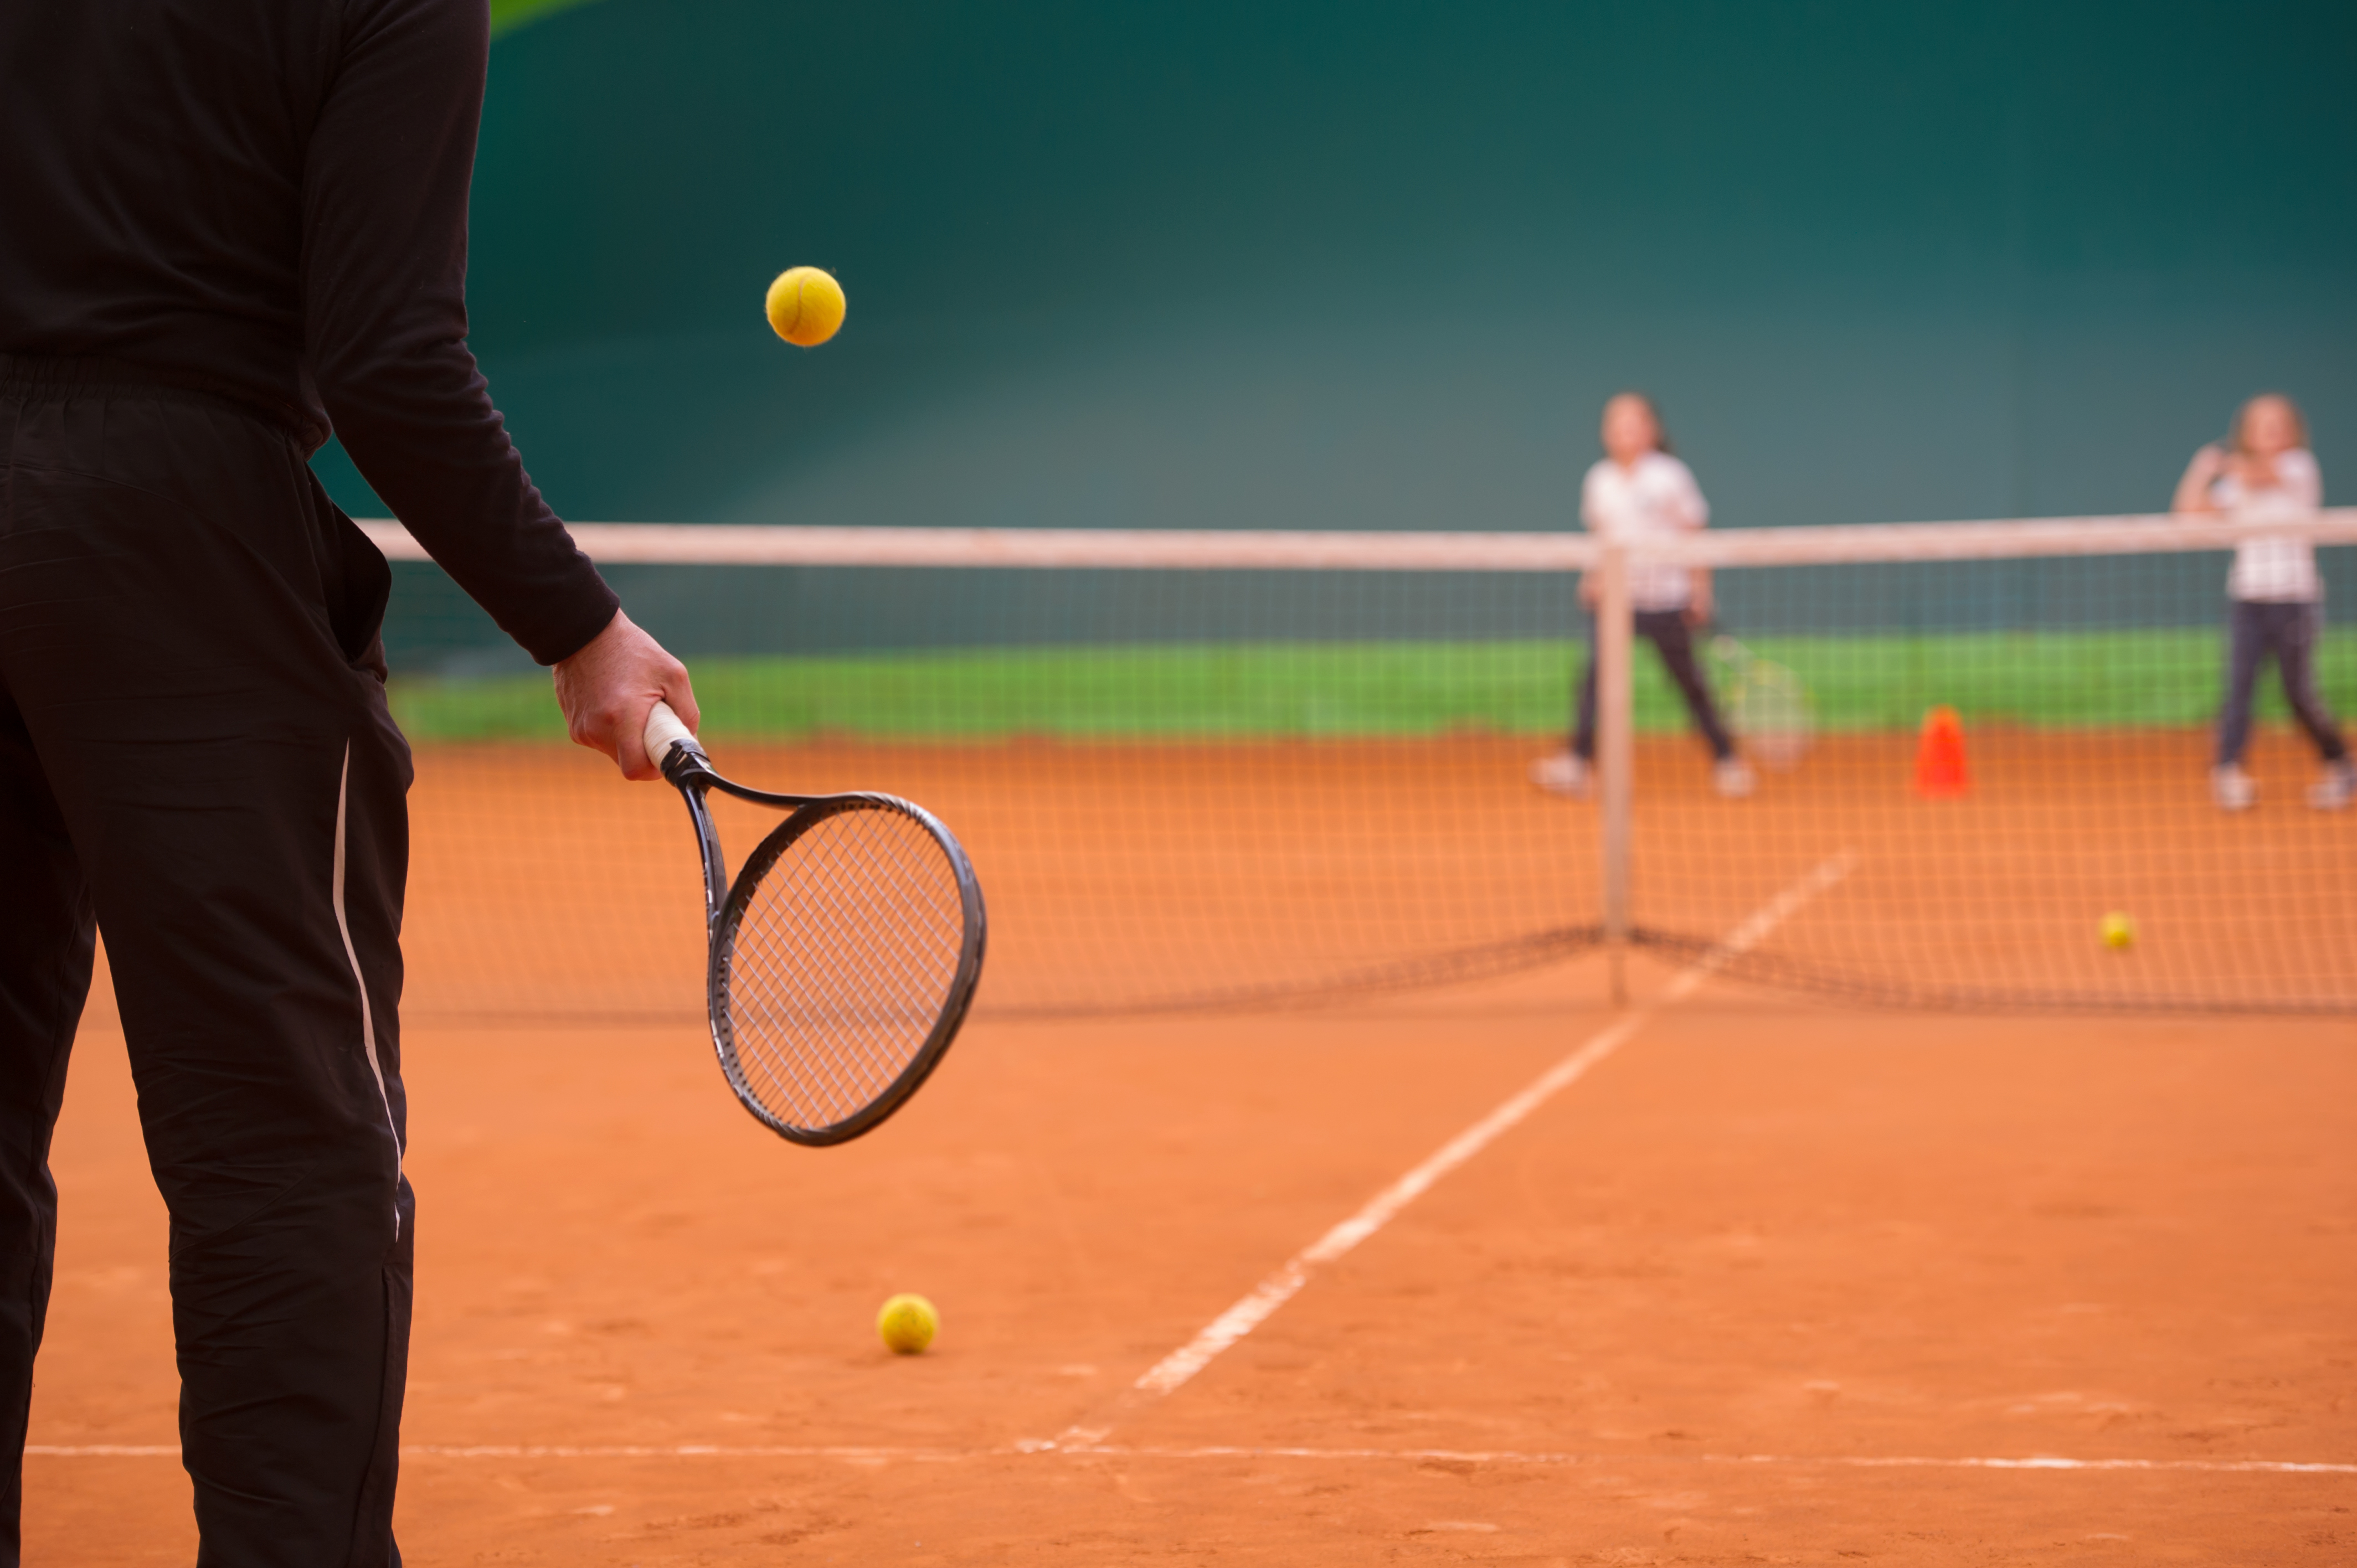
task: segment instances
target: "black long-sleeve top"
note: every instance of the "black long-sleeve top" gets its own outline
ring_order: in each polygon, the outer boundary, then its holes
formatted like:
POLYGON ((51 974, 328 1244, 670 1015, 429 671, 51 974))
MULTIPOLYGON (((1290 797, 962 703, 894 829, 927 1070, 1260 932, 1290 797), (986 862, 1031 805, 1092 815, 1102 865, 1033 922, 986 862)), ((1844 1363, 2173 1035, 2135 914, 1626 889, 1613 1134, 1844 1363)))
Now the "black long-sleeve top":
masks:
POLYGON ((540 661, 574 653, 610 619, 618 601, 529 480, 468 346, 464 290, 468 199, 489 57, 487 0, 6 0, 0 4, 0 354, 103 358, 273 413, 315 448, 333 430, 373 488, 438 563, 540 661))

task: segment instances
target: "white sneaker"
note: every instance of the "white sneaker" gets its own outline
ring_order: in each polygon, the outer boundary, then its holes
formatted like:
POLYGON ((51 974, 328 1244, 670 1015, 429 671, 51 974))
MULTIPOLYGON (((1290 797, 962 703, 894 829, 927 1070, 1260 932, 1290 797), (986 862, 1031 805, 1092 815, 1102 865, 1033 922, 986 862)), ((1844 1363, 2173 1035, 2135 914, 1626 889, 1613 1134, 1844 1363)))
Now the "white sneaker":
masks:
POLYGON ((1723 799, 1737 800, 1749 797, 1756 789, 1756 775, 1748 763, 1738 757, 1731 757, 1715 764, 1712 782, 1717 793, 1723 799))
POLYGON ((2231 764, 2213 768, 2211 776, 2212 800, 2220 809, 2230 811, 2246 811, 2255 805, 2257 794, 2256 784, 2240 766, 2231 764))
POLYGON ((2321 779, 2308 790, 2307 799, 2309 807, 2319 810, 2342 810, 2357 800, 2357 764, 2345 759, 2338 763, 2328 766, 2321 779))
POLYGON ((1566 750, 1538 758, 1530 765, 1529 777, 1534 785, 1550 793, 1583 799, 1589 794, 1593 769, 1589 762, 1566 750))

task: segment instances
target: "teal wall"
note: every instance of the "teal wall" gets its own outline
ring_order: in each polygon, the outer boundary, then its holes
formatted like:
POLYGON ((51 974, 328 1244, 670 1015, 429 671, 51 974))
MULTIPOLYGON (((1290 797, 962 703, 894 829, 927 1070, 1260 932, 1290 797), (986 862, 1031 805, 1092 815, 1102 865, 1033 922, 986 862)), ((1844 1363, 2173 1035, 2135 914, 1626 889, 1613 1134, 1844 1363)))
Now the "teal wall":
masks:
MULTIPOLYGON (((799 6, 765 0, 604 0, 513 31, 497 43, 474 205, 473 340, 535 476, 568 517, 859 524, 1544 528, 1566 523, 1601 399, 1624 384, 1652 390, 1725 523, 1741 525, 2157 509, 2186 456, 2250 391, 2282 386, 2307 403, 2334 496, 2357 489, 2357 6, 2309 3, 1433 5, 1350 3, 799 6), (844 334, 812 353, 777 343, 759 314, 768 277, 797 261, 835 270, 852 302, 844 334)), ((375 506, 333 452, 320 465, 349 508, 375 506)))

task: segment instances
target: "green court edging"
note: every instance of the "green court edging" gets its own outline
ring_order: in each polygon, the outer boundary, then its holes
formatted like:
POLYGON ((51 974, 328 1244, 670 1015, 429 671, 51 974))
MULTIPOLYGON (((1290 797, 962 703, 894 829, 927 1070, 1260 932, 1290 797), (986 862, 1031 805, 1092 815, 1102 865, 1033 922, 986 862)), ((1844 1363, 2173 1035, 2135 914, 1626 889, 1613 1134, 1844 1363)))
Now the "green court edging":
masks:
POLYGON ((490 0, 490 9, 491 36, 494 39, 525 24, 563 9, 587 3, 587 0, 490 0))
MULTIPOLYGON (((1469 642, 1261 643, 954 650, 874 655, 708 658, 692 663, 707 735, 787 738, 822 735, 900 739, 994 740, 1015 736, 1250 738, 1429 736, 1460 730, 1542 735, 1565 726, 1577 645, 1565 639, 1469 642)), ((2208 724, 2217 712, 2223 656, 2219 634, 2211 628, 2121 631, 1758 638, 1750 644, 1757 656, 1790 666, 1807 687, 1820 730, 1860 733, 1913 728, 1930 705, 1947 703, 1971 721, 2058 728, 2184 727, 2208 724)), ((395 678, 392 703, 404 729, 416 740, 562 739, 564 731, 544 675, 479 679, 395 678)), ((1684 726, 1684 714, 1650 647, 1639 644, 1635 699, 1638 727, 1656 733, 1684 726)), ((2319 660, 2327 700, 2346 717, 2357 709, 2357 631, 2328 635, 2319 660)), ((2282 715, 2283 702, 2271 671, 2263 686, 2262 714, 2282 715)))

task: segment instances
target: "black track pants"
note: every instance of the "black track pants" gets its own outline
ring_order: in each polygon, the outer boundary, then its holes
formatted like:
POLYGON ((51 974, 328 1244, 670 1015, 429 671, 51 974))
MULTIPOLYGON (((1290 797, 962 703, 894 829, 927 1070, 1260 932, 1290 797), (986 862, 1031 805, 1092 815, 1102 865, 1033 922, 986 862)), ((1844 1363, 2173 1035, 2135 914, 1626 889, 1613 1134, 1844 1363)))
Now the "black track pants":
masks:
POLYGON ((386 710, 375 638, 388 577, 382 557, 325 499, 290 437, 228 404, 91 381, 83 367, 16 364, 0 387, 5 463, 0 505, 0 1565, 16 1563, 21 1460, 32 1371, 48 1294, 58 1207, 46 1155, 92 963, 93 918, 107 942, 154 1176, 167 1203, 184 1461, 192 1477, 204 1568, 316 1568, 396 1563, 391 1520, 410 1311, 413 1202, 399 1170, 404 1101, 398 1069, 399 925, 406 858, 407 751, 386 710))
MULTIPOLYGON (((1695 654, 1692 630, 1683 610, 1640 611, 1634 613, 1632 643, 1638 637, 1652 642, 1715 760, 1725 762, 1735 757, 1735 743, 1727 730, 1695 654)), ((1598 694, 1594 632, 1591 626, 1590 645, 1580 679, 1571 744, 1573 753, 1590 761, 1595 755, 1598 694)))
POLYGON ((2283 688, 2295 717, 2328 764, 2342 761, 2349 756, 2347 746, 2316 682, 2315 658, 2322 629, 2322 606, 2316 602, 2236 601, 2232 605, 2226 690, 2218 730, 2217 764, 2222 766, 2240 764, 2251 732, 2258 678, 2268 658, 2276 661, 2283 688))

